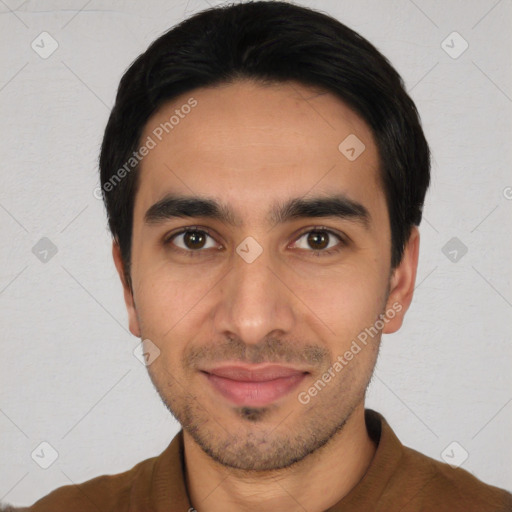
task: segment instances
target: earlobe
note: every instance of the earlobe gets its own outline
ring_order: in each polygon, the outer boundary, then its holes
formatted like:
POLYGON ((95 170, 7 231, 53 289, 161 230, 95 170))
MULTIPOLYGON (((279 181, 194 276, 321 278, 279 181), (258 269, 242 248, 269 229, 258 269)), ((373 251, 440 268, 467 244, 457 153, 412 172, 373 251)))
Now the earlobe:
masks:
POLYGON ((124 299, 128 314, 129 324, 129 329, 132 334, 137 337, 141 337, 140 328, 135 305, 132 289, 127 281, 125 273, 125 268, 119 245, 114 239, 112 247, 112 253, 115 265, 123 287, 124 299))
POLYGON ((393 271, 390 281, 390 291, 386 306, 386 315, 388 319, 382 332, 386 334, 395 332, 401 327, 406 312, 411 304, 413 296, 415 284, 419 253, 419 232, 417 227, 413 226, 400 263, 393 271))

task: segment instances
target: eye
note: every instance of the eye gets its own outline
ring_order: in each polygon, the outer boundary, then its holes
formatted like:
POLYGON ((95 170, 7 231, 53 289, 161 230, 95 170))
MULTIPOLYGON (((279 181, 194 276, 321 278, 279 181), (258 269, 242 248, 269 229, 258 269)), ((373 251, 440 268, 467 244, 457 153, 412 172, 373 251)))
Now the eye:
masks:
POLYGON ((186 252, 191 256, 203 249, 215 248, 217 245, 207 230, 194 227, 189 227, 178 232, 166 237, 164 241, 164 245, 172 244, 182 251, 186 252))
POLYGON ((309 252, 316 256, 330 255, 338 252, 346 245, 344 239, 339 235, 328 228, 320 227, 316 227, 313 229, 302 233, 301 235, 293 245, 296 247, 300 240, 304 239, 302 245, 302 246, 297 247, 301 249, 310 249, 309 252), (339 242, 336 244, 336 240, 339 242))
MULTIPOLYGON (((327 256, 338 252, 347 244, 342 236, 325 227, 319 226, 302 233, 299 237, 292 245, 293 248, 303 249, 315 256, 327 256)), ((193 226, 182 229, 178 232, 166 236, 163 242, 165 246, 170 245, 174 246, 172 249, 190 256, 198 255, 205 249, 218 248, 217 244, 206 228, 200 228, 193 226)))

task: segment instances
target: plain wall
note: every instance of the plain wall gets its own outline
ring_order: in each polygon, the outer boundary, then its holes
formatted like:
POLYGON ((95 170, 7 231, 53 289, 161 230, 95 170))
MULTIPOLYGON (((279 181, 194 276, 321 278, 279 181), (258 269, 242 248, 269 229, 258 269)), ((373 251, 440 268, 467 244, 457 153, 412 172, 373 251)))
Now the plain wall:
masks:
MULTIPOLYGON (((153 388, 145 367, 132 354, 140 341, 129 333, 121 285, 114 267, 103 205, 92 193, 99 184, 97 161, 102 136, 121 76, 131 62, 159 35, 191 13, 221 2, 153 0, 149 2, 107 1, 4 1, 0 7, 1 68, 0 83, 1 126, 0 205, 0 330, 2 354, 0 376, 0 501, 26 506, 59 486, 129 469, 141 460, 161 453, 179 428, 153 388), (58 459, 47 469, 40 468, 30 455, 44 440, 58 451, 58 459), (49 50, 51 43, 44 31, 59 43, 56 51, 44 60, 31 46, 32 42, 49 50)), ((512 490, 511 275, 512 158, 511 1, 407 1, 321 0, 298 2, 327 12, 368 38, 387 56, 402 76, 418 108, 433 153, 432 185, 428 194, 421 226, 421 249, 415 297, 402 330, 384 337, 375 375, 369 389, 367 406, 382 412, 403 443, 436 459, 455 440, 470 454, 462 467, 488 483, 512 490), (457 59, 447 54, 441 43, 455 30, 470 44, 457 59)), ((447 39, 455 51, 463 41, 447 39)))

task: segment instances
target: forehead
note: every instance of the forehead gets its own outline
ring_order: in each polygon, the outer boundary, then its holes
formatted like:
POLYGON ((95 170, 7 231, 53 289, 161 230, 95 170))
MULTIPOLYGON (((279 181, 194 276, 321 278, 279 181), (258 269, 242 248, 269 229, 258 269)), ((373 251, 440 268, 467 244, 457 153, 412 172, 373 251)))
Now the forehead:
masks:
POLYGON ((214 87, 197 89, 182 95, 163 105, 147 122, 140 143, 153 146, 142 159, 139 168, 139 184, 135 204, 135 217, 141 217, 149 207, 170 192, 199 196, 217 197, 242 215, 246 212, 268 218, 265 206, 276 200, 285 200, 291 197, 339 192, 354 200, 371 203, 382 201, 384 196, 379 177, 379 160, 372 133, 361 117, 333 94, 318 91, 294 82, 263 86, 248 80, 214 87))

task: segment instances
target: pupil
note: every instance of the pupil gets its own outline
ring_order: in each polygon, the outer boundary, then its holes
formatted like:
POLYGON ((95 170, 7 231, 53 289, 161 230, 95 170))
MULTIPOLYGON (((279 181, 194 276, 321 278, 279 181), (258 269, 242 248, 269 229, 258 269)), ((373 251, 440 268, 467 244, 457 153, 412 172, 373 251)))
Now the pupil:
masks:
POLYGON ((308 243, 309 243, 314 246, 320 244, 321 247, 312 247, 318 249, 322 249, 326 247, 328 245, 325 243, 327 240, 327 234, 322 232, 316 232, 312 231, 308 237, 308 243), (322 240, 319 240, 323 238, 323 245, 321 241, 322 240))

